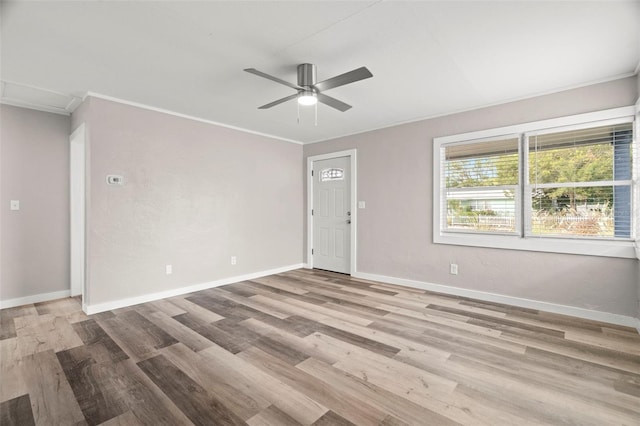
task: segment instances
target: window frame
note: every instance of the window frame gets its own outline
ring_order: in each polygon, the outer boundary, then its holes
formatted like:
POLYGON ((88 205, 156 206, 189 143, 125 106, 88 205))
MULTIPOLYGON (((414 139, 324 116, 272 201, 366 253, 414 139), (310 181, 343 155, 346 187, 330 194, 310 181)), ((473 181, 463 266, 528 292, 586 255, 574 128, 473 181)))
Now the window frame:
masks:
MULTIPOLYGON (((636 111, 635 105, 619 108, 525 123, 504 127, 433 138, 433 243, 438 244, 445 244, 519 250, 627 258, 636 258, 633 239, 640 238, 639 220, 634 220, 631 239, 626 240, 574 238, 528 235, 525 230, 531 218, 531 200, 525 196, 531 189, 528 176, 528 139, 530 135, 601 126, 626 122, 634 122, 636 111), (510 137, 508 136, 519 135, 519 189, 516 199, 516 234, 502 234, 456 231, 447 230, 442 224, 446 219, 446 212, 442 206, 446 204, 445 184, 442 151, 444 146, 510 137)), ((631 182, 632 204, 632 213, 640 211, 639 169, 638 138, 637 131, 634 131, 632 140, 633 157, 633 171, 631 182)), ((634 124, 634 130, 638 128, 637 120, 634 124)))

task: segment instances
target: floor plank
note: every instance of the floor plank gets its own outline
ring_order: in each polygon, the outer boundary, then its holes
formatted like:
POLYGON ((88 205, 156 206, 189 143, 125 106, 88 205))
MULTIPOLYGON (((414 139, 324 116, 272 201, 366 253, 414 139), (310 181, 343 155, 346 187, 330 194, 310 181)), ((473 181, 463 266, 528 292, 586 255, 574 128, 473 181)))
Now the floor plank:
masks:
POLYGON ((26 394, 0 403, 0 425, 7 426, 35 426, 35 422, 31 408, 31 402, 28 394, 26 394))
MULTIPOLYGON (((275 374, 292 387, 302 392, 331 410, 328 413, 332 412, 356 424, 363 425, 377 425, 386 417, 386 413, 369 404, 364 404, 347 393, 334 388, 310 375, 256 348, 252 347, 240 353, 240 357, 269 373, 275 374)), ((313 424, 318 424, 319 419, 313 424)))
POLYGON ((244 387, 259 394, 260 397, 267 400, 291 417, 303 424, 311 424, 328 411, 326 407, 309 396, 285 383, 281 378, 269 374, 241 358, 216 345, 200 352, 211 363, 225 369, 227 374, 242 383, 244 387))
POLYGON ((445 416, 430 410, 403 397, 388 391, 368 381, 350 374, 321 361, 310 358, 296 367, 335 387, 349 393, 366 403, 372 404, 400 419, 410 424, 418 425, 420 424, 451 425, 458 424, 445 416))
POLYGON ((201 355, 192 351, 184 345, 177 344, 169 347, 162 351, 162 355, 204 389, 219 400, 235 414, 244 420, 251 418, 271 404, 268 401, 261 399, 257 401, 244 393, 232 383, 227 382, 224 372, 211 367, 201 355))
POLYGON ((15 324, 16 334, 18 338, 18 346, 21 356, 27 356, 35 353, 49 350, 58 351, 74 347, 81 346, 83 343, 74 330, 72 326, 64 317, 47 314, 36 316, 23 316, 15 318, 15 324))
POLYGON ((49 350, 42 352, 38 352, 23 359, 22 368, 22 375, 30 395, 34 418, 36 425, 67 424, 84 423, 84 417, 79 404, 73 394, 72 389, 53 351, 49 350))
POLYGON ((247 421, 250 426, 295 426, 300 425, 300 423, 273 405, 271 405, 247 421))
POLYGON ((9 308, 0 310, 0 340, 17 337, 15 327, 14 318, 30 316, 38 316, 39 314, 34 305, 26 305, 24 306, 9 308))
POLYGON ((118 314, 114 317, 106 320, 99 321, 98 324, 109 333, 109 334, 130 357, 136 361, 142 360, 157 354, 157 350, 179 342, 175 338, 136 311, 132 310, 118 314))
POLYGON ((219 425, 243 425, 243 421, 220 401, 191 379, 181 370, 161 355, 139 362, 138 365, 152 380, 186 415, 195 425, 209 425, 213 418, 219 425))
POLYGON ((104 422, 99 426, 145 426, 137 417, 133 411, 128 411, 120 415, 104 422))
POLYGON ((18 339, 15 337, 0 340, 0 401, 5 401, 16 398, 28 392, 22 373, 22 368, 23 360, 19 353, 18 346, 18 339))

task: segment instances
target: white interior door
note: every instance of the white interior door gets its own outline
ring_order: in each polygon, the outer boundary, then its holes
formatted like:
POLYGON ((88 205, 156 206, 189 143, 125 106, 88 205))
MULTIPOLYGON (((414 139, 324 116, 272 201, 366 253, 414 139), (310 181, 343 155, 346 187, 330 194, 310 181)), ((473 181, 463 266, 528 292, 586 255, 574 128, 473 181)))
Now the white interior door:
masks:
POLYGON ((85 147, 85 127, 83 123, 70 137, 70 244, 71 248, 70 253, 70 292, 72 296, 80 295, 84 295, 85 269, 85 160, 86 156, 85 147))
POLYGON ((313 267, 343 273, 350 273, 351 235, 350 227, 351 223, 351 174, 349 157, 340 157, 330 159, 315 161, 313 163, 313 267))

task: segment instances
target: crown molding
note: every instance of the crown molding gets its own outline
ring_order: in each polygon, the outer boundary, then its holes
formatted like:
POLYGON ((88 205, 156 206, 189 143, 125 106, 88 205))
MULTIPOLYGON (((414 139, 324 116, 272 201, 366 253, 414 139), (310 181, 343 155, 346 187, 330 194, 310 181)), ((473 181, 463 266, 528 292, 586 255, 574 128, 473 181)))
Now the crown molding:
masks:
POLYGON ((206 119, 156 107, 141 103, 122 99, 94 92, 88 91, 82 97, 83 102, 89 97, 100 99, 125 105, 169 115, 190 120, 217 126, 264 137, 294 144, 300 145, 304 144, 302 142, 252 130, 206 119))

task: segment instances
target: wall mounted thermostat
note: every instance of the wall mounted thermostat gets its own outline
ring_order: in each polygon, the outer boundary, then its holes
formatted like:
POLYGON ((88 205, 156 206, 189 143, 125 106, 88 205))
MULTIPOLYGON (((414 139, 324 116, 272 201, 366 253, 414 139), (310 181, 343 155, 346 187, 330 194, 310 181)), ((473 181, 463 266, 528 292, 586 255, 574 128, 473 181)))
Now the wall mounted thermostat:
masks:
POLYGON ((107 175, 106 180, 107 184, 110 185, 122 185, 124 184, 124 180, 123 176, 117 175, 107 175))

